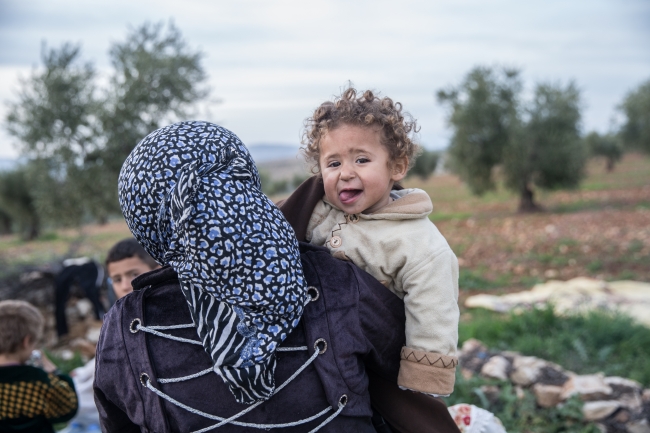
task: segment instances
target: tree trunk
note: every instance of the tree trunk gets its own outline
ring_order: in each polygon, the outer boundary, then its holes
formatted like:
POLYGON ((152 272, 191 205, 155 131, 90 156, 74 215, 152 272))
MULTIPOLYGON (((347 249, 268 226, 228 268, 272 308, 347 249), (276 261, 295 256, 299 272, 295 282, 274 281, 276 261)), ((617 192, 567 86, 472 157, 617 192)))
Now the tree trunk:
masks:
POLYGON ((534 198, 534 193, 530 188, 528 184, 524 184, 521 190, 520 200, 519 205, 518 212, 523 213, 541 212, 543 210, 542 207, 535 203, 534 198))
POLYGON ((12 231, 12 222, 11 218, 5 215, 1 215, 3 216, 0 216, 0 234, 10 234, 12 231))
POLYGON ((36 215, 29 224, 28 228, 27 239, 25 239, 29 241, 34 240, 40 235, 40 219, 36 215))
POLYGON ((610 157, 606 158, 606 169, 608 173, 613 171, 615 164, 615 162, 614 158, 608 158, 610 157))

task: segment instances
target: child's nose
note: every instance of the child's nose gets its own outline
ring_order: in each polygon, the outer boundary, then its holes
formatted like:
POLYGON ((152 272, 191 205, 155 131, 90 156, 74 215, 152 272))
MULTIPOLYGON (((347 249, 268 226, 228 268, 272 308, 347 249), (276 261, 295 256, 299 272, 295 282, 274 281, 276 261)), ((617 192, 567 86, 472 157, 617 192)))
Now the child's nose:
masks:
POLYGON ((354 177, 355 175, 354 170, 350 167, 348 165, 344 165, 341 170, 341 179, 344 180, 348 180, 354 177))

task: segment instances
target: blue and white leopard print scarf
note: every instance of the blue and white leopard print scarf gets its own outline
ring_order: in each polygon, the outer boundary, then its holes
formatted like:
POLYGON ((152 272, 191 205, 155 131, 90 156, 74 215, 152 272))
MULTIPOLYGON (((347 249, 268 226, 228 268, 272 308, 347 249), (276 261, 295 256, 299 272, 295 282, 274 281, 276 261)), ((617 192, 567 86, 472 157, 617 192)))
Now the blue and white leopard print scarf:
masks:
POLYGON ((158 263, 171 265, 178 273, 181 287, 204 347, 213 360, 215 372, 222 376, 239 403, 250 403, 269 398, 274 390, 275 350, 298 323, 308 299, 300 261, 298 245, 291 227, 277 208, 262 192, 258 173, 248 150, 233 133, 217 125, 205 122, 189 121, 168 126, 152 132, 137 145, 123 164, 118 183, 120 204, 127 223, 135 238, 158 263))

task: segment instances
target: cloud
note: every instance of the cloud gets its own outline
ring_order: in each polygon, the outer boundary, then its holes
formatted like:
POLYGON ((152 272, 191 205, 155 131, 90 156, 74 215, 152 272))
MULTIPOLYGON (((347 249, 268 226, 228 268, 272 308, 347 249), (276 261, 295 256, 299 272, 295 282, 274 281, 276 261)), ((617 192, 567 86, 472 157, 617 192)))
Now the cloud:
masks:
MULTIPOLYGON (((224 100, 222 104, 209 107, 210 116, 227 124, 247 142, 297 142, 302 122, 318 104, 339 91, 349 79, 360 88, 373 88, 404 103, 405 108, 418 118, 422 126, 421 139, 425 146, 445 147, 450 132, 445 128, 443 107, 437 106, 432 94, 441 87, 458 83, 466 72, 477 64, 521 67, 526 82, 576 80, 585 97, 584 128, 606 130, 615 107, 628 90, 650 76, 650 50, 646 50, 650 34, 650 4, 643 0, 596 0, 529 2, 510 0, 451 0, 443 1, 407 0, 397 3, 387 0, 330 0, 326 2, 287 0, 198 1, 145 0, 137 2, 124 0, 85 2, 79 0, 35 1, 4 0, 0 16, 0 65, 10 68, 24 68, 38 64, 41 40, 54 47, 68 40, 82 43, 84 56, 106 71, 109 67, 107 52, 111 43, 125 39, 128 27, 147 21, 174 20, 191 47, 202 50, 214 97, 224 100)), ((8 99, 8 89, 16 87, 17 79, 2 74, 8 84, 0 86, 0 98, 8 99)), ((12 153, 0 135, 0 156, 12 153)))

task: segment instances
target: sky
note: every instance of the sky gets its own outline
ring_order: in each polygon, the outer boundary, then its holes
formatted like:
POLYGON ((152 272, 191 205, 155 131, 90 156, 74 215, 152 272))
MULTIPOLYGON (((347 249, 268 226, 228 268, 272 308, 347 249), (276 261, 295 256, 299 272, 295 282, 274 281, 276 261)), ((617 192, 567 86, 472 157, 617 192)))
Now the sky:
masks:
MULTIPOLYGON (((16 101, 21 77, 27 77, 40 63, 41 43, 55 48, 68 41, 82 44, 82 58, 95 64, 104 80, 111 70, 107 51, 112 43, 124 41, 129 29, 148 22, 174 21, 191 49, 204 52, 204 66, 209 76, 211 99, 200 106, 197 118, 215 122, 235 132, 245 144, 299 144, 304 121, 320 103, 333 98, 350 82, 359 89, 372 89, 401 103, 420 123, 419 141, 428 149, 446 148, 451 132, 446 123, 446 109, 435 100, 436 90, 459 84, 466 73, 476 65, 518 67, 529 90, 537 82, 567 83, 574 79, 582 93, 583 131, 609 131, 623 96, 650 77, 650 3, 646 0, 547 0, 543 2, 512 0, 353 0, 237 0, 130 1, 122 0, 0 0, 0 122, 4 124, 8 101, 16 101)), ((0 158, 14 158, 19 155, 15 142, 0 125, 0 158)))

